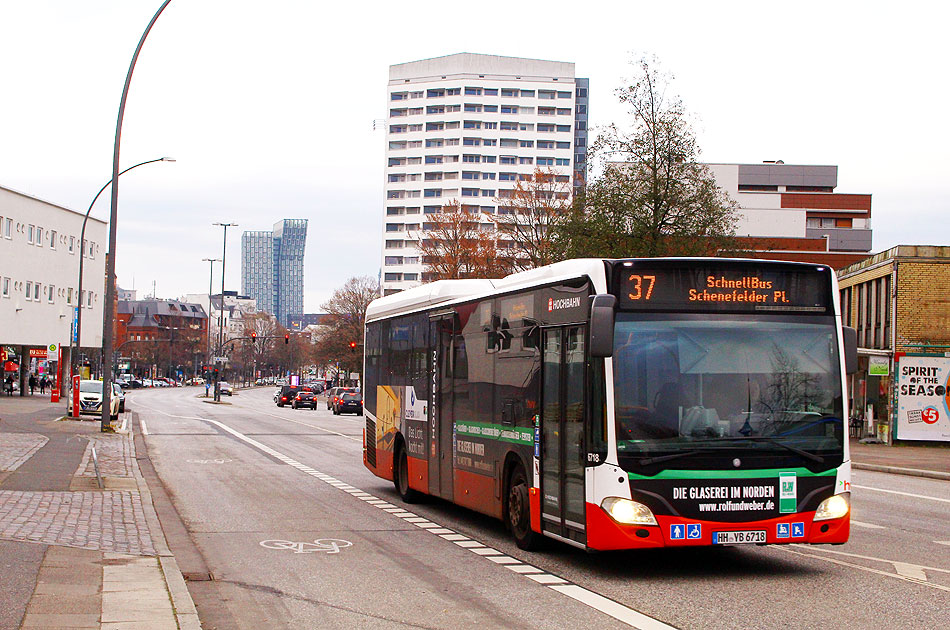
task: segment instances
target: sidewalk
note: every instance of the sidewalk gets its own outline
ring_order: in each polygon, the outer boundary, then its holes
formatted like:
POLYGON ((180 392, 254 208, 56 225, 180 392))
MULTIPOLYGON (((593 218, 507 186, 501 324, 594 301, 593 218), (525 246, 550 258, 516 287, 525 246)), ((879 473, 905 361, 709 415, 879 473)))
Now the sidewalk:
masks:
POLYGON ((4 576, 10 582, 0 603, 0 628, 91 628, 112 630, 201 628, 196 611, 175 560, 169 550, 148 489, 135 458, 135 448, 131 433, 120 429, 116 434, 100 434, 98 419, 59 421, 66 404, 50 404, 48 396, 0 397, 0 566, 17 568, 4 576), (92 449, 96 451, 104 488, 99 489, 92 449))
POLYGON ((850 444, 852 467, 858 469, 901 474, 945 480, 950 480, 950 447, 901 445, 889 446, 885 444, 861 444, 857 439, 851 438, 850 444))

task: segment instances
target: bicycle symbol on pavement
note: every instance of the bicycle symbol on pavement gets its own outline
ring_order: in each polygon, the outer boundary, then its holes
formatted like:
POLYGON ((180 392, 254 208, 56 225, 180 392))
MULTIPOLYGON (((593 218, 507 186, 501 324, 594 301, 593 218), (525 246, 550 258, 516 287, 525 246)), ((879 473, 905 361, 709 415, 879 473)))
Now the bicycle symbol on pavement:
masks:
POLYGON ((283 550, 293 550, 296 554, 306 553, 325 552, 328 554, 338 554, 342 548, 352 547, 352 542, 340 539, 318 539, 311 542, 297 542, 282 540, 269 540, 261 541, 260 545, 268 549, 283 550))

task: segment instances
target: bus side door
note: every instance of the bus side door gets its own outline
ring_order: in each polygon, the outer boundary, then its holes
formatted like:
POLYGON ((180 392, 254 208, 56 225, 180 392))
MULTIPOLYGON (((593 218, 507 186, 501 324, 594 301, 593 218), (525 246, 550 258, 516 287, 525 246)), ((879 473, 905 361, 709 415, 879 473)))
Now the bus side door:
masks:
POLYGON ((586 349, 585 345, 586 325, 568 325, 542 329, 542 381, 541 444, 541 505, 542 529, 555 535, 582 544, 586 543, 585 489, 584 482, 585 465, 584 422, 585 414, 586 349))
POLYGON ((454 387, 453 378, 453 341, 455 334, 455 313, 430 319, 430 350, 432 363, 430 372, 432 377, 429 406, 430 410, 429 447, 429 493, 447 500, 453 500, 453 458, 454 387))

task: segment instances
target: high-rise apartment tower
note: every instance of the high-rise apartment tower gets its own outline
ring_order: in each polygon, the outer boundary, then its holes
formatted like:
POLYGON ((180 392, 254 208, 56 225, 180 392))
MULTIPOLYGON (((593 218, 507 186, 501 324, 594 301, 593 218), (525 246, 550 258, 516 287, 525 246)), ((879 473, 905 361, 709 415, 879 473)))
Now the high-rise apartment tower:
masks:
POLYGON ((573 63, 463 53, 391 66, 386 100, 388 105, 382 267, 382 289, 386 295, 420 284, 424 268, 417 248, 426 215, 438 213, 445 204, 456 201, 468 208, 491 214, 499 213, 497 199, 538 168, 549 169, 576 188, 584 182, 587 151, 588 79, 575 78, 573 63))
POLYGON ((272 231, 245 231, 242 235, 242 293, 255 299, 259 310, 271 313, 286 327, 292 316, 298 316, 303 313, 304 269, 304 258, 307 228, 307 219, 285 219, 275 224, 272 231))

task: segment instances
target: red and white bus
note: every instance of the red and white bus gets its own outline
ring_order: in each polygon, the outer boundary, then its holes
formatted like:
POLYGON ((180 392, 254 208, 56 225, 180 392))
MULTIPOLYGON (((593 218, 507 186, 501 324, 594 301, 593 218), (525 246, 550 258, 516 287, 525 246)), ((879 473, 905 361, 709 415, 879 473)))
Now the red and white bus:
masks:
POLYGON ((847 439, 848 402, 844 387, 846 370, 857 364, 855 331, 841 326, 836 279, 832 268, 812 264, 714 258, 669 259, 571 260, 495 280, 442 280, 378 299, 367 309, 364 369, 364 464, 378 476, 393 480, 399 494, 409 503, 426 493, 504 520, 521 548, 534 548, 543 536, 593 550, 755 543, 844 543, 850 530, 850 462, 847 439))

